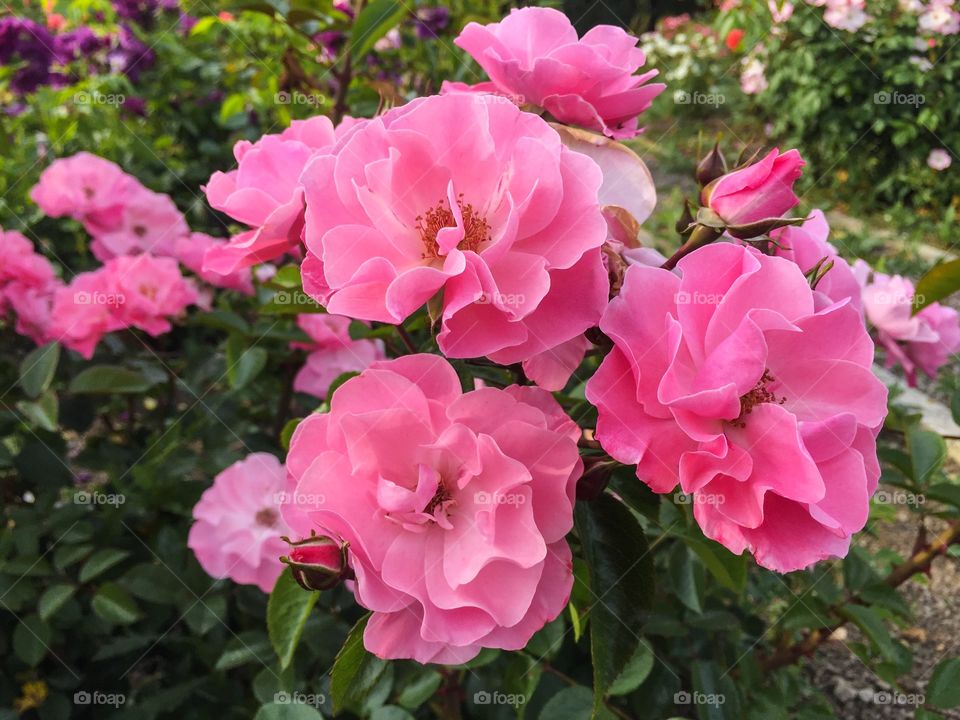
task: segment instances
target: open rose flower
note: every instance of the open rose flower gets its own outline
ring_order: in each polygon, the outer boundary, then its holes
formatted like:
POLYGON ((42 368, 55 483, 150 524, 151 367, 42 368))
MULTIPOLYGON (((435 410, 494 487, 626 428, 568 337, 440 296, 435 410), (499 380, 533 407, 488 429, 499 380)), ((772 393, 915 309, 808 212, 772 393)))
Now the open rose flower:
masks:
POLYGON ((528 104, 543 108, 559 121, 598 131, 617 139, 634 137, 639 131, 637 116, 646 110, 666 85, 645 83, 658 74, 655 69, 639 75, 634 74, 645 62, 645 53, 636 47, 638 40, 617 26, 597 25, 580 38, 565 14, 555 9, 531 7, 514 10, 502 21, 485 25, 469 23, 454 42, 467 51, 488 74, 492 82, 469 88, 456 83, 445 83, 444 91, 476 90, 506 95, 522 105, 528 104))
POLYGON ((62 283, 56 276, 52 266, 46 258, 35 251, 33 244, 19 232, 0 230, 0 318, 10 309, 16 316, 16 331, 40 344, 45 343, 50 319, 50 312, 53 294, 62 283))
POLYGON ((41 175, 38 183, 30 190, 30 195, 44 213, 52 217, 70 217, 82 222, 90 234, 112 230, 119 226, 128 193, 139 183, 113 162, 87 152, 81 152, 69 157, 55 160, 41 175))
POLYGON ((813 211, 802 225, 779 228, 770 232, 770 236, 777 244, 772 248, 775 255, 786 258, 796 263, 806 275, 818 264, 825 259, 824 266, 828 263, 833 263, 832 267, 824 273, 816 286, 816 290, 823 293, 833 301, 848 299, 855 308, 862 309, 861 286, 850 265, 829 242, 829 226, 822 211, 818 209, 813 211))
POLYGON ((804 162, 796 149, 781 154, 774 148, 764 158, 750 165, 723 175, 710 183, 702 190, 701 204, 713 211, 725 225, 727 232, 736 237, 745 239, 758 236, 778 226, 776 221, 800 202, 793 190, 794 183, 800 176, 804 162))
POLYGON ((399 323, 442 292, 439 346, 448 357, 487 357, 501 364, 517 363, 577 337, 597 322, 607 299, 608 285, 600 253, 607 229, 596 195, 603 176, 594 161, 563 146, 557 133, 543 120, 508 103, 486 101, 484 95, 454 94, 420 99, 380 116, 348 134, 332 153, 318 155, 305 170, 307 254, 302 267, 304 289, 332 313, 363 320, 399 323))
POLYGON ((211 270, 204 269, 204 258, 207 251, 214 247, 224 247, 228 241, 208 235, 204 233, 194 232, 179 238, 176 242, 174 248, 174 255, 178 261, 205 282, 214 287, 234 290, 246 295, 252 295, 254 291, 252 279, 252 273, 249 269, 243 268, 226 274, 222 274, 211 270))
POLYGON ((385 358, 382 340, 352 340, 349 334, 350 318, 325 314, 300 314, 297 319, 298 326, 311 337, 311 343, 294 343, 293 345, 309 352, 306 362, 294 379, 294 391, 310 394, 324 400, 330 385, 336 378, 345 373, 362 371, 372 363, 385 358))
POLYGON ((411 658, 420 662, 463 663, 485 648, 522 649, 533 634, 563 611, 572 587, 572 559, 565 537, 571 529, 575 484, 583 469, 577 449, 579 430, 547 392, 535 387, 484 388, 463 394, 456 372, 442 357, 420 354, 374 364, 334 392, 329 413, 312 415, 297 426, 286 465, 297 484, 293 504, 283 506, 290 525, 302 538, 313 532, 348 545, 348 561, 355 578, 353 589, 359 604, 373 611, 364 635, 365 648, 382 658, 411 658))
POLYGON ((875 272, 867 278, 863 290, 863 304, 867 318, 876 330, 878 340, 887 352, 885 364, 888 368, 900 363, 909 385, 916 386, 916 373, 917 367, 930 377, 935 377, 941 367, 949 361, 951 355, 960 352, 960 317, 955 309, 934 302, 913 314, 914 286, 910 280, 901 276, 891 276, 875 272))
POLYGON ((134 255, 145 253, 161 256, 174 256, 178 239, 188 236, 190 231, 183 215, 168 195, 152 191, 135 182, 132 189, 128 190, 117 220, 109 230, 92 230, 91 253, 102 262, 125 255, 134 255))
POLYGON ((299 248, 303 224, 303 191, 298 180, 302 170, 317 150, 332 145, 337 137, 330 118, 318 116, 308 120, 294 121, 282 133, 265 135, 253 144, 243 139, 233 147, 238 167, 228 172, 214 172, 204 189, 211 206, 254 229, 236 236, 226 245, 213 247, 208 251, 204 263, 206 269, 225 275, 245 267, 275 259, 299 248))
POLYGON ((54 293, 50 315, 49 339, 77 352, 89 360, 93 355, 98 344, 105 334, 123 327, 116 314, 120 301, 115 286, 113 273, 101 268, 95 271, 82 273, 74 277, 68 285, 61 287, 54 293))
POLYGON ((267 453, 254 453, 228 467, 218 475, 193 509, 194 522, 188 536, 188 545, 205 571, 213 578, 229 578, 240 584, 256 585, 265 593, 270 593, 284 566, 279 559, 289 548, 281 538, 289 532, 278 510, 286 489, 286 471, 277 458, 267 453))
POLYGON ((797 570, 827 557, 846 555, 851 536, 863 527, 879 475, 875 438, 886 413, 886 389, 871 371, 874 348, 859 313, 848 303, 822 303, 794 263, 727 242, 700 248, 679 262, 680 276, 666 270, 635 265, 628 268, 621 294, 611 302, 600 326, 615 345, 587 386, 587 398, 599 409, 596 437, 611 457, 637 466, 637 476, 657 492, 670 492, 678 485, 693 497, 695 518, 706 535, 739 554, 748 548, 760 565, 781 572, 797 570))

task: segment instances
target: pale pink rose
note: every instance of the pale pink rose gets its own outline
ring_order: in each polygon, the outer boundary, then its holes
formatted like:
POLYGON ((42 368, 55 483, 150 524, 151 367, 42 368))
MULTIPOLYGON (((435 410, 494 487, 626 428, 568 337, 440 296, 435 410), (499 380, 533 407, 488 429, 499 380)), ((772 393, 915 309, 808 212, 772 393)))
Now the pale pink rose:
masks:
POLYGON ((294 391, 310 394, 324 400, 330 385, 339 376, 348 372, 360 372, 376 361, 386 359, 382 341, 365 339, 355 340, 351 339, 348 331, 351 320, 345 317, 317 313, 298 315, 297 324, 311 339, 311 343, 292 343, 292 346, 309 351, 307 360, 294 379, 294 391))
POLYGON ((875 271, 863 284, 863 302, 866 316, 877 332, 878 342, 887 350, 885 365, 889 368, 900 363, 910 386, 916 386, 916 371, 918 367, 930 377, 935 377, 939 369, 948 362, 951 355, 960 351, 960 326, 957 310, 934 303, 913 314, 914 286, 910 280, 901 276, 889 276, 875 271))
POLYGON ((847 302, 820 307, 800 269, 792 262, 731 243, 717 243, 698 250, 679 261, 678 273, 633 264, 627 271, 622 291, 609 305, 600 326, 615 345, 587 386, 586 397, 599 409, 596 436, 606 451, 620 462, 637 465, 637 476, 657 492, 672 492, 677 485, 693 499, 695 518, 705 534, 738 554, 748 549, 762 566, 781 572, 797 570, 827 557, 846 555, 852 534, 863 528, 879 475, 875 438, 886 413, 886 389, 870 370, 875 349, 858 312, 847 302))
POLYGON ((805 274, 809 273, 820 261, 826 259, 825 265, 831 261, 834 265, 824 274, 816 286, 816 290, 824 294, 832 301, 837 302, 847 299, 862 314, 861 286, 850 265, 829 241, 829 226, 822 211, 817 209, 812 211, 806 221, 801 226, 789 226, 773 230, 768 234, 776 243, 773 249, 775 255, 786 258, 797 264, 805 274))
POLYGON ((303 191, 299 179, 302 170, 317 151, 333 144, 337 138, 332 122, 324 115, 296 122, 281 133, 265 135, 254 143, 240 141, 233 148, 238 167, 228 172, 214 172, 204 189, 211 206, 254 229, 234 237, 227 245, 211 248, 204 261, 205 269, 227 275, 239 269, 278 258, 300 246, 303 223, 303 191))
POLYGON ((292 439, 286 468, 297 482, 293 505, 284 505, 284 516, 301 537, 312 531, 349 544, 348 563, 356 578, 352 585, 358 603, 373 612, 363 636, 366 649, 380 657, 452 664, 465 663, 485 647, 521 650, 534 633, 564 610, 572 587, 572 557, 564 536, 571 530, 575 485, 583 470, 576 444, 581 432, 547 391, 534 387, 484 388, 464 393, 455 370, 442 358, 422 353, 375 364, 340 387, 332 396, 330 413, 312 415, 299 424, 292 439))
POLYGON ((865 0, 826 0, 825 4, 824 21, 830 26, 850 32, 855 32, 872 19, 865 11, 865 0))
POLYGON ((93 356, 96 346, 105 334, 123 327, 123 323, 117 320, 116 313, 120 300, 113 273, 103 267, 95 271, 82 273, 74 277, 69 284, 56 290, 50 315, 51 320, 48 332, 49 340, 58 342, 65 347, 81 354, 87 360, 93 356))
POLYGON ((2 313, 4 296, 10 308, 16 316, 15 330, 19 334, 29 338, 39 345, 45 344, 49 338, 53 297, 60 284, 58 282, 42 287, 32 286, 13 282, 0 292, 0 313, 2 313))
POLYGON ((271 592, 284 567, 278 558, 289 550, 281 538, 289 532, 279 510, 286 488, 286 471, 276 457, 267 453, 254 453, 223 470, 204 493, 193 510, 194 523, 190 530, 187 543, 205 572, 214 578, 229 578, 240 584, 256 585, 265 593, 271 592))
POLYGON ((638 40, 620 28, 608 25, 594 26, 581 39, 565 13, 549 8, 531 7, 513 10, 502 22, 484 25, 470 22, 454 42, 469 53, 488 74, 499 93, 517 99, 519 103, 540 106, 561 122, 596 130, 617 139, 634 137, 639 131, 638 117, 666 87, 662 83, 644 84, 658 73, 655 69, 639 75, 633 75, 645 62, 644 52, 636 47, 638 40))
MULTIPOLYGON (((801 174, 801 168, 805 164, 796 149, 781 154, 774 148, 765 157, 753 164, 719 177, 704 188, 701 197, 702 204, 715 212, 727 224, 729 233, 736 237, 742 236, 735 227, 746 226, 783 216, 800 202, 792 187, 801 174)), ((757 233, 748 228, 742 237, 754 237, 757 233)))
POLYGON ((247 295, 252 295, 254 291, 251 270, 243 268, 224 275, 211 270, 204 270, 204 260, 205 254, 211 247, 224 247, 228 241, 220 238, 215 238, 204 233, 194 232, 187 236, 183 236, 176 241, 174 248, 174 255, 178 261, 205 282, 215 287, 234 290, 247 295))
POLYGON ((16 331, 40 344, 45 343, 50 319, 50 311, 53 294, 61 283, 48 260, 35 251, 33 244, 19 232, 0 230, 0 318, 10 309, 16 316, 16 331))
POLYGON ((765 65, 760 58, 744 58, 740 79, 741 90, 748 95, 753 95, 762 92, 767 89, 768 85, 765 75, 765 65))
POLYGON ((579 366, 591 344, 582 334, 575 338, 523 361, 522 366, 525 376, 544 389, 553 392, 562 390, 565 386, 573 373, 579 366))
POLYGON ((930 168, 939 172, 949 168, 952 164, 952 155, 945 149, 941 148, 937 148, 930 151, 927 159, 927 163, 930 168))
POLYGON ((31 287, 45 287, 55 282, 56 277, 53 268, 47 259, 36 252, 33 243, 18 231, 5 231, 0 227, 0 291, 7 283, 18 282, 31 287))
POLYGON ((197 292, 193 283, 182 276, 177 262, 172 258, 158 258, 145 253, 137 256, 125 256, 110 260, 103 269, 112 274, 115 289, 120 299, 115 312, 116 319, 125 326, 136 327, 155 337, 172 329, 168 318, 181 315, 188 306, 197 302, 197 292))
POLYGON ((918 22, 919 29, 925 33, 934 33, 942 35, 952 35, 960 32, 960 13, 953 9, 953 0, 932 0, 919 17, 918 22))
POLYGON ((69 157, 55 160, 41 175, 38 183, 30 190, 30 195, 44 213, 52 217, 70 217, 82 222, 90 233, 112 230, 120 224, 122 211, 128 193, 139 183, 113 162, 86 152, 81 152, 69 157))
POLYGON ((183 215, 169 196, 149 190, 137 183, 128 193, 120 213, 119 221, 110 231, 91 231, 93 238, 90 248, 94 256, 102 262, 121 256, 145 253, 161 256, 173 256, 178 239, 188 235, 190 231, 183 215))
POLYGON ((792 17, 794 10, 794 4, 789 0, 785 0, 782 4, 778 4, 777 0, 768 0, 768 8, 770 11, 772 20, 776 24, 787 22, 792 17))
POLYGON ((597 200, 602 173, 594 161, 563 146, 557 133, 541 118, 503 102, 487 103, 484 96, 459 93, 418 99, 378 117, 348 135, 331 154, 318 154, 302 175, 307 201, 305 238, 308 251, 302 267, 304 289, 332 313, 363 320, 400 323, 443 290, 439 347, 449 357, 488 357, 501 365, 523 361, 580 335, 598 321, 609 291, 600 251, 607 228, 597 200))

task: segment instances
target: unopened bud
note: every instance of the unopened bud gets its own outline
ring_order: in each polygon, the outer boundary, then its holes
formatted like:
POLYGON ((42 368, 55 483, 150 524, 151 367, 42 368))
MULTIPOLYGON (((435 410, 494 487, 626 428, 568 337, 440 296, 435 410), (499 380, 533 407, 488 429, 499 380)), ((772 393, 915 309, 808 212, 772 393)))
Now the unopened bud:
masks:
POLYGON ((694 223, 694 218, 689 200, 685 197, 683 210, 675 225, 676 232, 681 235, 686 234, 691 229, 691 225, 694 223))
POLYGON ((342 580, 352 578, 352 573, 347 564, 347 544, 342 544, 326 536, 318 536, 315 532, 308 538, 293 542, 288 538, 282 538, 291 545, 290 554, 279 559, 289 565, 294 578, 303 588, 310 591, 332 589, 342 580))
POLYGON ((698 184, 702 187, 706 185, 727 173, 727 166, 725 158, 719 148, 719 143, 716 143, 709 153, 705 157, 701 159, 696 169, 696 177, 698 184))

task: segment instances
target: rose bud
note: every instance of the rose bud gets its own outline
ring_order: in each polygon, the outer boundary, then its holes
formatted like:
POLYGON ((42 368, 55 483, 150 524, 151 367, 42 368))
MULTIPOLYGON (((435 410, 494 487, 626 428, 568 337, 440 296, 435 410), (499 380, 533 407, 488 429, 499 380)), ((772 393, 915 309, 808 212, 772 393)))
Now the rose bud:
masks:
POLYGON ((290 566, 294 579, 307 591, 332 589, 343 579, 352 575, 346 561, 347 551, 347 544, 341 544, 331 538, 313 533, 311 537, 297 541, 292 541, 287 537, 282 538, 292 546, 289 555, 279 559, 290 566))
POLYGON ((701 187, 705 186, 727 173, 727 165, 724 157, 719 148, 719 143, 716 143, 711 150, 699 163, 696 169, 696 179, 701 187))

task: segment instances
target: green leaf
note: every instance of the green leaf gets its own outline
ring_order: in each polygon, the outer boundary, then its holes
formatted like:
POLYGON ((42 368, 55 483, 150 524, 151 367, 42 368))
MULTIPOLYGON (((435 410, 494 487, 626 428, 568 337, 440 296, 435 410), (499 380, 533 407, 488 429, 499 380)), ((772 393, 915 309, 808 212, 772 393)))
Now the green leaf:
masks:
POLYGON ((960 658, 950 658, 939 663, 935 668, 925 691, 927 703, 936 708, 947 709, 960 706, 960 658))
POLYGON ((571 686, 563 689, 552 697, 541 709, 539 716, 540 720, 589 720, 594 717, 600 720, 611 720, 615 717, 607 708, 602 706, 595 711, 590 689, 583 686, 571 686))
POLYGON ((380 707, 371 714, 370 720, 414 720, 412 715, 402 708, 392 705, 380 707))
POLYGON ((914 295, 913 308, 914 314, 933 303, 943 299, 960 289, 960 259, 942 263, 933 267, 918 281, 914 295))
POLYGON ((706 568, 721 584, 737 594, 741 593, 746 586, 748 559, 746 554, 735 555, 717 542, 707 539, 696 539, 684 536, 684 541, 699 558, 706 568))
POLYGON ((363 644, 363 633, 370 616, 368 613, 352 628, 343 646, 337 655, 331 673, 331 694, 334 713, 339 713, 342 709, 361 705, 369 692, 373 689, 387 668, 387 663, 366 651, 363 644))
POLYGON ((279 702, 274 702, 261 706, 255 715, 254 720, 322 720, 323 715, 310 705, 302 703, 294 702, 283 703, 279 702))
POLYGON ((31 668, 37 666, 47 653, 52 634, 49 626, 36 615, 31 615, 21 620, 17 625, 13 633, 13 649, 18 658, 31 668))
POLYGON ((40 619, 44 621, 48 620, 73 596, 76 591, 76 587, 69 584, 63 583, 50 586, 41 596, 38 602, 37 609, 37 613, 40 619))
POLYGON ((946 447, 944 439, 937 433, 929 430, 915 423, 906 430, 906 439, 911 458, 913 479, 921 488, 929 480, 931 476, 943 463, 946 457, 946 447))
POLYGON ((625 695, 630 693, 640 686, 649 675, 654 666, 655 656, 648 643, 644 640, 638 647, 634 655, 608 690, 610 695, 625 695))
POLYGON ((283 572, 279 577, 269 598, 267 609, 267 624, 269 637, 283 669, 287 668, 292 660, 307 620, 319 596, 319 592, 309 592, 300 587, 289 572, 283 572))
POLYGON ((411 710, 415 709, 434 696, 443 679, 439 672, 430 668, 423 668, 413 679, 405 683, 396 700, 399 705, 411 710))
POLYGON ((98 551, 85 562, 79 573, 79 582, 84 583, 94 578, 125 559, 130 554, 127 551, 115 549, 105 549, 98 551))
POLYGON ((886 627, 879 615, 872 609, 864 606, 852 604, 846 604, 841 608, 841 613, 858 626, 884 659, 891 662, 896 662, 899 658, 899 652, 886 627))
POLYGON ((953 393, 951 400, 951 413, 955 423, 960 424, 960 389, 959 389, 953 393))
POLYGON ((33 425, 49 432, 55 432, 58 426, 59 408, 58 399, 54 391, 48 390, 36 401, 19 401, 16 405, 18 411, 33 425))
POLYGON ((281 431, 279 440, 281 445, 284 450, 289 450, 291 439, 296 429, 303 420, 304 418, 297 417, 287 421, 281 431))
POLYGON ((226 356, 227 364, 227 377, 232 389, 241 389, 247 385, 265 368, 268 358, 266 349, 258 347, 246 347, 246 339, 239 335, 233 335, 228 339, 226 356))
POLYGON ((345 383, 354 377, 358 376, 361 373, 354 371, 348 371, 337 376, 331 383, 327 391, 326 395, 328 402, 333 395, 335 391, 345 383))
POLYGON ((686 545, 682 543, 675 543, 669 555, 669 573, 674 592, 684 605, 698 614, 702 613, 702 604, 700 598, 702 591, 702 569, 695 565, 686 545))
POLYGON ((155 383, 139 372, 119 366, 105 365, 98 365, 83 370, 70 382, 69 391, 75 394, 116 394, 143 393, 151 388, 155 383))
POLYGON ((229 670, 253 662, 263 665, 268 662, 271 651, 271 644, 268 638, 260 632, 250 631, 241 634, 228 642, 223 652, 215 664, 215 670, 229 670))
POLYGON ((589 573, 590 587, 593 597, 590 613, 591 652, 594 666, 594 713, 599 712, 606 694, 636 652, 641 640, 636 631, 642 624, 643 610, 651 605, 653 593, 653 564, 644 533, 633 513, 623 504, 607 493, 591 502, 578 503, 575 516, 578 535, 583 546, 589 573))
POLYGON ((126 590, 116 583, 104 583, 94 597, 91 604, 95 613, 108 622, 114 624, 130 624, 138 620, 141 616, 136 603, 126 590))
POLYGON ((376 42, 400 22, 401 18, 408 12, 408 4, 402 0, 374 0, 361 11, 354 23, 349 42, 349 49, 354 58, 363 58, 372 49, 376 42))
POLYGON ((19 382, 20 386, 29 397, 35 398, 41 395, 50 385, 54 377, 60 359, 60 346, 56 343, 50 343, 36 349, 29 353, 21 363, 19 382))

